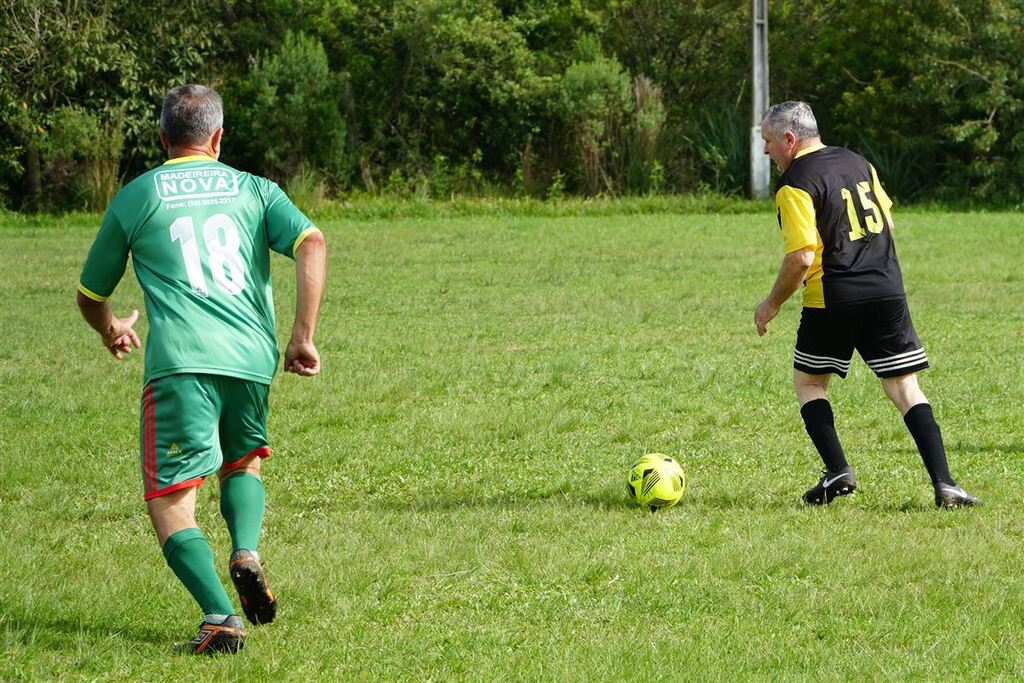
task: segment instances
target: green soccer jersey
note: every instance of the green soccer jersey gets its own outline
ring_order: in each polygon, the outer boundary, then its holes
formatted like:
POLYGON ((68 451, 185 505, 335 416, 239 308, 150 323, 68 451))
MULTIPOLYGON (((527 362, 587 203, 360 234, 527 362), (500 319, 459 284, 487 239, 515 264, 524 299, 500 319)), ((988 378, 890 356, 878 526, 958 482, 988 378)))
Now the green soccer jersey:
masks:
POLYGON ((144 382, 179 373, 197 373, 223 375, 270 384, 278 359, 270 276, 270 249, 294 259, 294 250, 315 228, 273 181, 236 170, 205 155, 175 158, 135 179, 120 191, 108 207, 82 272, 79 291, 98 302, 109 298, 124 273, 129 253, 144 296, 150 331, 146 341, 144 382))

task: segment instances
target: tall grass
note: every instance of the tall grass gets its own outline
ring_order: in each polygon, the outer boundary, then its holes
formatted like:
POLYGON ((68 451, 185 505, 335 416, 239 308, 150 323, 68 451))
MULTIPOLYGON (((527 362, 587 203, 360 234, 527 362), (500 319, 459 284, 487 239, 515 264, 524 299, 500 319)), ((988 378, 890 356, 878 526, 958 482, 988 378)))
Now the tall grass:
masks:
POLYGON ((745 194, 749 185, 749 128, 746 117, 733 106, 728 104, 708 109, 698 123, 696 132, 692 134, 702 163, 701 174, 703 185, 713 191, 722 194, 745 194))
POLYGON ((315 213, 326 207, 329 201, 329 190, 325 176, 320 171, 308 166, 302 166, 295 174, 291 176, 286 185, 287 194, 300 209, 309 213, 315 213))
POLYGON ((624 154, 628 160, 625 182, 628 191, 635 193, 658 192, 663 178, 659 178, 662 137, 666 121, 666 112, 661 88, 656 85, 647 77, 640 75, 633 79, 634 119, 631 127, 629 145, 624 154))
POLYGON ((925 187, 927 173, 921 152, 914 148, 895 145, 876 145, 861 135, 856 148, 876 169, 887 193, 895 200, 905 202, 919 198, 925 187))

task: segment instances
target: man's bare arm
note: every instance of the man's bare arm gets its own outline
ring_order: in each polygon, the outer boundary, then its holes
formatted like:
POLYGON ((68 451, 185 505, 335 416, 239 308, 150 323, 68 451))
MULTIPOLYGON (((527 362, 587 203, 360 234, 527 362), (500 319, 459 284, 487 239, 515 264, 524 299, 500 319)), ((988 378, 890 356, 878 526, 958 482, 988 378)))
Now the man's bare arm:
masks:
POLYGON ((286 349, 284 368, 286 372, 291 372, 304 376, 313 376, 320 372, 320 357, 313 340, 326 277, 326 244, 322 233, 318 231, 311 234, 300 244, 295 253, 296 271, 296 309, 291 338, 286 349))
POLYGON ((767 298, 761 302, 755 310, 754 319, 757 330, 759 336, 763 336, 767 330, 766 326, 778 313, 781 307, 798 288, 805 278, 808 270, 814 261, 814 249, 807 248, 798 250, 785 255, 775 282, 767 298))

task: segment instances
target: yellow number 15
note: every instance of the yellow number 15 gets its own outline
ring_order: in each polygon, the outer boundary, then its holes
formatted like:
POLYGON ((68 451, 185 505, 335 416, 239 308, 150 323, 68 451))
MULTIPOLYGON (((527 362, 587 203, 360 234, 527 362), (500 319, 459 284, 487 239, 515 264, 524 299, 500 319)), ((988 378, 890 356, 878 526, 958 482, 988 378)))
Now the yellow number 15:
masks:
MULTIPOLYGON (((862 209, 871 213, 863 216, 867 231, 874 233, 880 233, 884 226, 881 212, 875 202, 868 196, 871 190, 870 184, 867 180, 857 184, 856 187, 862 209)), ((867 233, 861 223, 861 214, 856 207, 853 195, 849 189, 844 188, 840 191, 846 203, 847 211, 851 227, 849 235, 850 240, 857 240, 865 237, 867 233)))

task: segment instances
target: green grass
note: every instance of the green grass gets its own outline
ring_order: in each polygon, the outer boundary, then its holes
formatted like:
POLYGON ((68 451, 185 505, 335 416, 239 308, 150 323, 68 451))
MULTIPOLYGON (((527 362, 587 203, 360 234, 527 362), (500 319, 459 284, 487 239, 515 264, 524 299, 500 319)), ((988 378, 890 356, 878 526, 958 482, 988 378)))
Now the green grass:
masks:
MULTIPOLYGON (((862 362, 831 391, 841 436, 862 484, 856 495, 824 510, 801 508, 798 495, 818 477, 819 462, 803 430, 788 379, 799 306, 790 301, 765 338, 755 336, 752 309, 771 286, 781 255, 777 224, 769 211, 736 215, 432 215, 388 220, 323 218, 332 265, 318 339, 325 373, 314 380, 277 376, 271 398, 272 457, 265 465, 269 501, 262 550, 282 606, 278 623, 251 632, 245 652, 234 658, 198 659, 170 654, 171 643, 193 634, 200 614, 164 564, 143 511, 136 444, 142 354, 116 364, 74 307, 74 285, 97 218, 2 219, 0 229, 0 679, 247 680, 660 680, 1019 679, 1024 676, 1020 565, 1024 512, 1020 485, 1024 258, 1019 215, 901 212, 896 235, 916 324, 934 366, 921 379, 944 431, 954 474, 986 502, 984 509, 950 512, 933 510, 926 474, 900 418, 862 362), (649 516, 626 503, 623 480, 630 461, 650 450, 672 454, 687 469, 689 489, 677 509, 649 516)), ((215 484, 200 489, 200 518, 223 571, 230 545, 217 513, 215 484)), ((279 323, 290 323, 293 292, 290 261, 275 260, 279 323)), ((114 295, 117 311, 141 307, 141 294, 130 276, 114 295)))

